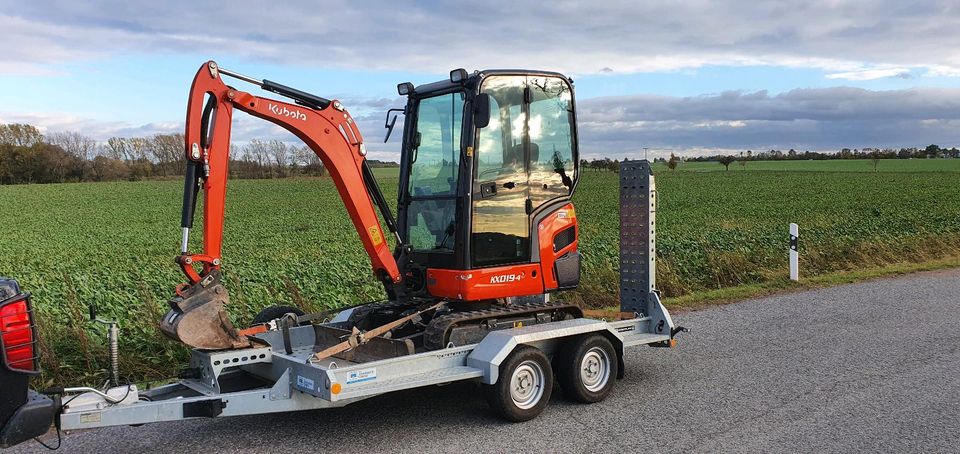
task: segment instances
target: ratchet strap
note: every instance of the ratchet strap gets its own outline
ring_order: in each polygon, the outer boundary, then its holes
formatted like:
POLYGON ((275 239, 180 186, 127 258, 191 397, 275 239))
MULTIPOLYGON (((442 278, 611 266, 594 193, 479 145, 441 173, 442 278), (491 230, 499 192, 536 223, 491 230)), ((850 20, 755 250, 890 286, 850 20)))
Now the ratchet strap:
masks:
POLYGON ((441 302, 427 308, 408 315, 381 326, 365 332, 361 332, 355 328, 345 341, 323 350, 308 358, 306 362, 321 360, 348 350, 355 347, 366 343, 371 339, 386 333, 396 328, 426 312, 437 309, 445 303, 441 302))

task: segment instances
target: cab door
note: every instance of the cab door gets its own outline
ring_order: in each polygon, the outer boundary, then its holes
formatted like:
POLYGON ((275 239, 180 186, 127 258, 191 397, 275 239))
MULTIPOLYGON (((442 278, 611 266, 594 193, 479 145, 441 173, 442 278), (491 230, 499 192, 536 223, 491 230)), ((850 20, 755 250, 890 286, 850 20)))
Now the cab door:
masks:
POLYGON ((479 130, 475 148, 475 164, 472 194, 473 205, 472 213, 471 260, 473 267, 485 267, 530 261, 530 237, 527 206, 530 193, 527 172, 526 142, 527 110, 524 101, 526 82, 525 76, 491 76, 484 80, 480 91, 489 95, 490 109, 490 120, 487 126, 479 130))
POLYGON ((475 146, 475 162, 472 201, 471 261, 474 268, 530 262, 532 258, 530 217, 542 209, 548 209, 566 200, 572 195, 577 178, 576 132, 572 88, 568 81, 555 75, 491 75, 482 82, 480 92, 489 96, 490 122, 478 131, 475 146))

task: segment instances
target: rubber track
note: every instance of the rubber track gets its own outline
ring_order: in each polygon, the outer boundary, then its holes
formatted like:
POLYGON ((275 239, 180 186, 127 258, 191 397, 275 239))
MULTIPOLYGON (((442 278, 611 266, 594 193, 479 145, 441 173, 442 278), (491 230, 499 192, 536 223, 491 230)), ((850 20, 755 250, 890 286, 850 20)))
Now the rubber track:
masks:
POLYGON ((427 327, 424 333, 424 346, 429 350, 438 350, 446 347, 449 332, 455 325, 467 322, 478 322, 492 318, 499 318, 505 316, 511 316, 567 309, 572 314, 582 317, 582 310, 574 304, 553 302, 543 302, 509 306, 499 306, 492 308, 471 311, 457 312, 434 318, 427 327))

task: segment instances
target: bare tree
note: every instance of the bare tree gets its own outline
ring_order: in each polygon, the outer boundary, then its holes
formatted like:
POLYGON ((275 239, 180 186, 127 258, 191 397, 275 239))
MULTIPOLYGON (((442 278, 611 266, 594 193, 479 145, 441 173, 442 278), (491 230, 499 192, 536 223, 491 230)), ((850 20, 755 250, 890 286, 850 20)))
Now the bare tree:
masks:
POLYGON ((39 130, 35 127, 27 124, 18 124, 0 124, 0 144, 28 147, 35 145, 43 141, 43 137, 39 130))
POLYGON ((870 160, 875 172, 879 171, 878 170, 877 168, 881 158, 881 152, 878 150, 873 150, 869 155, 870 160))
POLYGON ((47 143, 59 146, 66 152, 80 159, 89 160, 95 153, 98 144, 96 140, 90 137, 81 134, 77 132, 58 132, 47 136, 47 143))
POLYGON ((183 134, 178 133, 174 134, 156 134, 151 139, 151 152, 161 168, 161 172, 165 175, 168 168, 175 174, 182 174, 185 170, 184 143, 184 138, 183 134))
POLYGON ((130 148, 127 138, 117 137, 110 137, 102 146, 102 153, 106 156, 111 158, 125 161, 129 161, 133 160, 133 156, 131 155, 130 148))
POLYGON ((271 140, 268 144, 268 149, 274 165, 276 166, 276 173, 278 177, 282 178, 287 176, 288 152, 288 148, 286 144, 278 140, 271 140))
POLYGON ((78 168, 76 177, 82 180, 88 179, 90 175, 90 168, 89 164, 91 159, 96 153, 98 145, 97 141, 91 137, 85 136, 77 132, 58 132, 47 136, 47 142, 53 145, 58 146, 65 152, 74 158, 78 168))
POLYGON ((267 143, 257 139, 253 139, 242 148, 246 159, 256 163, 257 173, 257 178, 266 178, 265 167, 270 161, 267 143))
POLYGON ((134 137, 126 139, 126 140, 132 160, 149 160, 149 152, 150 144, 148 139, 141 137, 134 137))

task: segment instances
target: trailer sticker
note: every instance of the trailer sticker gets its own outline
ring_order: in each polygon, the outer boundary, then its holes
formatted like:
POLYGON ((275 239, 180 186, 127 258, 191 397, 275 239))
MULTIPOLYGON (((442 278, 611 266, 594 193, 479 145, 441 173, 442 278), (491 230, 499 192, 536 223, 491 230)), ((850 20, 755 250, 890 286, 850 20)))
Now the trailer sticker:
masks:
POLYGON ((304 388, 313 391, 314 389, 314 380, 310 379, 297 375, 297 388, 304 388))
POLYGON ((100 423, 102 418, 100 411, 94 413, 82 413, 80 416, 80 423, 100 423))
POLYGON ((356 371, 352 371, 348 374, 346 384, 352 384, 369 381, 376 380, 377 376, 376 368, 365 369, 356 371))

